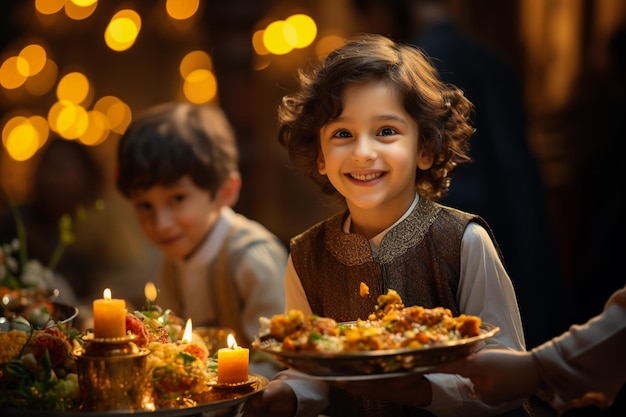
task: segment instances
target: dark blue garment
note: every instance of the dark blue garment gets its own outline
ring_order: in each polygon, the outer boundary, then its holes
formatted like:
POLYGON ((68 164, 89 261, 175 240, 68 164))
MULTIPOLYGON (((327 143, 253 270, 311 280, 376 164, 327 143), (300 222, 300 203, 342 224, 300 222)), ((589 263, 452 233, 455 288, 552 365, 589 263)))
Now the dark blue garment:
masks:
POLYGON ((475 106, 474 124, 476 131, 470 141, 470 152, 473 162, 459 166, 453 177, 449 194, 441 203, 482 216, 491 226, 497 238, 504 256, 505 265, 517 292, 528 347, 534 347, 564 330, 562 325, 563 285, 558 265, 556 246, 549 223, 543 184, 540 178, 537 163, 529 147, 524 106, 520 88, 514 72, 498 54, 463 33, 450 21, 443 21, 430 27, 412 40, 430 56, 444 81, 458 86, 475 106))

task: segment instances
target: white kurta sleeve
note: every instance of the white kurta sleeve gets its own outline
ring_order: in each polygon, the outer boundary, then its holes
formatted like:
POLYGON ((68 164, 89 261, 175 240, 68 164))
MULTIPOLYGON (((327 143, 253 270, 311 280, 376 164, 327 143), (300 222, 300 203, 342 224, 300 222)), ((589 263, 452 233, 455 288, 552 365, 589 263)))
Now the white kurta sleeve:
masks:
MULTIPOLYGON (((324 410, 328 404, 328 386, 325 382, 314 379, 305 374, 292 369, 288 369, 279 373, 277 377, 284 380, 284 382, 291 386, 295 393, 298 401, 298 408, 296 417, 301 417, 316 416, 324 410)), ((300 310, 306 315, 312 314, 311 309, 302 285, 293 264, 291 256, 289 256, 285 276, 285 313, 294 308, 300 310)))
MULTIPOLYGON (((512 283, 486 230, 476 223, 470 223, 463 235, 461 253, 461 272, 457 296, 461 313, 479 316, 484 321, 499 327, 500 331, 483 347, 500 347, 521 351, 525 350, 525 345, 520 315, 512 283)), ((473 385, 470 380, 457 375, 441 374, 427 374, 426 378, 431 382, 433 393, 431 404, 424 408, 440 417, 463 415, 481 416, 492 415, 512 409, 520 405, 522 401, 502 404, 498 406, 490 406, 478 400, 473 393, 473 385)))
POLYGON ((297 309, 302 311, 306 315, 312 314, 311 308, 308 302, 307 297, 300 280, 294 267, 291 255, 289 255, 285 277, 284 288, 285 286, 285 311, 286 313, 293 309, 297 309))

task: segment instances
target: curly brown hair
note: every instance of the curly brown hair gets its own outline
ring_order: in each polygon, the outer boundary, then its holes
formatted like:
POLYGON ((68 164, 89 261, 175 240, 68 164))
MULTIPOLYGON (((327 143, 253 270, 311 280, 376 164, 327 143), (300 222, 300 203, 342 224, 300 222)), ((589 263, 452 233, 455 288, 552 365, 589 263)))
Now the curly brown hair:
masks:
POLYGON ((452 174, 456 164, 469 161, 469 139, 474 131, 471 123, 474 107, 457 86, 443 83, 428 57, 414 45, 395 42, 381 35, 361 34, 351 38, 342 46, 329 53, 319 65, 308 72, 300 68, 298 76, 300 87, 298 92, 284 97, 278 108, 279 143, 287 149, 290 160, 295 166, 322 186, 323 191, 332 195, 337 192, 325 176, 318 173, 317 158, 320 151, 319 134, 321 128, 342 113, 342 98, 344 89, 350 84, 384 80, 397 89, 403 99, 404 109, 418 122, 420 144, 433 158, 433 165, 427 170, 416 169, 415 183, 418 194, 436 201, 447 194, 452 174))

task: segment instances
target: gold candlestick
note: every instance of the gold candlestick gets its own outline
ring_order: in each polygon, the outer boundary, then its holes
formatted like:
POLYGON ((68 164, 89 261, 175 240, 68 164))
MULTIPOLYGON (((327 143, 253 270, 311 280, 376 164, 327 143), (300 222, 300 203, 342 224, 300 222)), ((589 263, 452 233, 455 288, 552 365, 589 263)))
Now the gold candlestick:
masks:
POLYGON ((145 410, 154 410, 149 380, 146 368, 146 358, 149 353, 149 349, 139 348, 133 341, 136 337, 131 335, 118 338, 94 338, 87 335, 84 339, 84 348, 76 352, 77 366, 82 403, 80 407, 82 411, 145 410))

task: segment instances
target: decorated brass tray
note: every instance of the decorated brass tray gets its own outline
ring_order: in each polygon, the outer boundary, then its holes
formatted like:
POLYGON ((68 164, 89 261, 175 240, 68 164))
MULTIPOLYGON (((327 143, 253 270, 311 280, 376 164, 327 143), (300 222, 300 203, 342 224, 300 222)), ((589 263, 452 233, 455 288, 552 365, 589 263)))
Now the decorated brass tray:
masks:
POLYGON ((150 416, 159 417, 199 416, 206 417, 222 417, 239 416, 247 398, 264 390, 269 382, 267 378, 257 374, 250 374, 248 383, 240 389, 221 389, 213 387, 206 391, 193 397, 195 405, 187 407, 175 408, 158 408, 154 410, 115 410, 103 412, 79 411, 67 412, 0 408, 0 414, 4 417, 100 417, 146 417, 150 416))
MULTIPOLYGON (((270 354, 285 365, 320 379, 327 380, 358 380, 387 378, 412 373, 422 373, 439 365, 468 355, 475 351, 483 341, 495 335, 500 330, 496 326, 483 322, 480 326, 480 335, 453 341, 416 348, 405 348, 382 350, 328 353, 308 351, 304 352, 282 351, 280 343, 273 339, 265 340, 256 339, 253 344, 254 348, 270 354)), ((353 323, 344 323, 350 325, 353 323)))

